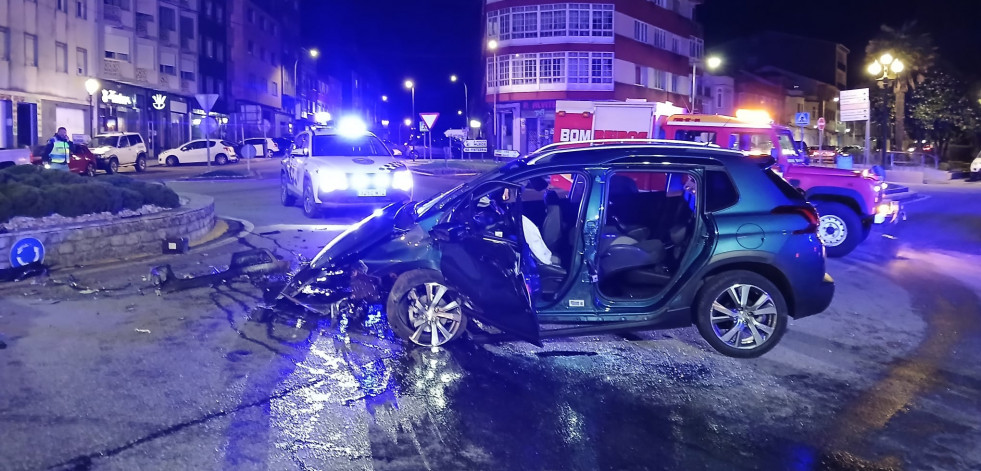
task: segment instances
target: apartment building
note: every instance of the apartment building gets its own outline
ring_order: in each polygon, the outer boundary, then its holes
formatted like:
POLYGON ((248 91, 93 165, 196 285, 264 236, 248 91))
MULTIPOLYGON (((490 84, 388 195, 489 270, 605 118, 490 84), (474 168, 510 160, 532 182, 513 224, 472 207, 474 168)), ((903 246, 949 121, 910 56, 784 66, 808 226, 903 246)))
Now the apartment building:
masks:
POLYGON ((689 109, 693 67, 703 56, 703 33, 694 18, 694 8, 701 0, 611 0, 587 3, 559 3, 543 0, 487 0, 485 16, 487 42, 498 47, 486 49, 486 102, 496 103, 498 128, 494 133, 500 140, 497 147, 528 152, 552 141, 556 100, 612 100, 643 99, 653 102, 666 102, 689 109))
POLYGON ((68 128, 70 134, 89 134, 93 123, 89 98, 83 83, 93 75, 98 65, 98 45, 93 0, 1 0, 0 5, 0 149, 35 145, 53 134, 60 125, 68 128))

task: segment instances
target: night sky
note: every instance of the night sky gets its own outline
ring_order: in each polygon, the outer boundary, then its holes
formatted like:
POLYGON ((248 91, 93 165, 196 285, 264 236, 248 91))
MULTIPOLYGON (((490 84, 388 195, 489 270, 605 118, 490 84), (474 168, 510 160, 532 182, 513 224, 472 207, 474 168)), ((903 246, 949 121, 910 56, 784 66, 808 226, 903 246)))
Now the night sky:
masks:
MULTIPOLYGON (((326 53, 320 65, 333 72, 353 66, 374 75, 381 93, 389 95, 389 114, 392 121, 408 117, 410 107, 409 92, 402 87, 403 80, 410 77, 417 82, 416 111, 438 111, 442 113, 437 128, 444 129, 448 124, 458 128, 464 122, 455 112, 463 107, 463 86, 449 83, 449 75, 455 73, 468 82, 472 98, 480 94, 481 0, 304 0, 303 35, 308 46, 317 47, 326 53)), ((705 26, 707 50, 716 44, 758 31, 773 30, 840 42, 851 50, 849 83, 857 83, 865 64, 864 49, 869 39, 878 33, 881 23, 899 27, 905 21, 916 19, 922 30, 930 32, 939 48, 939 55, 973 80, 981 79, 981 0, 833 0, 791 2, 774 0, 707 0, 697 11, 698 19, 705 26)))

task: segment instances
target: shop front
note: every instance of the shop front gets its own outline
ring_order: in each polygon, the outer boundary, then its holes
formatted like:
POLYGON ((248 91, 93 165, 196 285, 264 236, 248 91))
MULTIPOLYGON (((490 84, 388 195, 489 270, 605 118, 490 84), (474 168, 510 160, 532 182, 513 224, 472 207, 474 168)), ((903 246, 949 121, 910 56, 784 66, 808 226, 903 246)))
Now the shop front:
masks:
POLYGON ((137 132, 143 136, 152 158, 164 150, 178 147, 190 139, 191 131, 190 103, 188 98, 179 95, 113 82, 106 81, 97 95, 99 111, 99 133, 126 132, 137 132))

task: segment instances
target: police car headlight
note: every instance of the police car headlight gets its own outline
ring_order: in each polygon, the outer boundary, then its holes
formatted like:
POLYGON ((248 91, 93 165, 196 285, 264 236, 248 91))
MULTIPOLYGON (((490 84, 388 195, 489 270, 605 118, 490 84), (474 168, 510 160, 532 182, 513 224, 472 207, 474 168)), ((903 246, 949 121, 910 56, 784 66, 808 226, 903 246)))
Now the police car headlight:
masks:
POLYGON ((403 191, 408 191, 412 188, 413 184, 411 172, 407 170, 399 171, 393 173, 392 180, 392 188, 403 191))
POLYGON ((390 186, 391 180, 389 174, 383 173, 379 173, 374 176, 374 187, 378 189, 386 189, 390 186))
POLYGON ((345 173, 337 171, 325 171, 318 174, 320 189, 325 192, 330 192, 340 190, 346 190, 348 187, 348 180, 345 173))

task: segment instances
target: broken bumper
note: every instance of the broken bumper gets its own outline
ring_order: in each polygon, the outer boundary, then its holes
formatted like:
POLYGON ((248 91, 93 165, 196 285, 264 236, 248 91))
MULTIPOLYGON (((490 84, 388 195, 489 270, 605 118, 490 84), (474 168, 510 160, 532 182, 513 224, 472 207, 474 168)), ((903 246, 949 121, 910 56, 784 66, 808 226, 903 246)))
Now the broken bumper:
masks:
POLYGON ((902 204, 898 201, 884 201, 877 205, 875 214, 873 216, 873 222, 876 224, 889 224, 896 223, 901 217, 905 220, 902 204))

